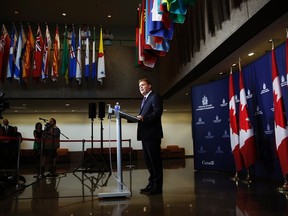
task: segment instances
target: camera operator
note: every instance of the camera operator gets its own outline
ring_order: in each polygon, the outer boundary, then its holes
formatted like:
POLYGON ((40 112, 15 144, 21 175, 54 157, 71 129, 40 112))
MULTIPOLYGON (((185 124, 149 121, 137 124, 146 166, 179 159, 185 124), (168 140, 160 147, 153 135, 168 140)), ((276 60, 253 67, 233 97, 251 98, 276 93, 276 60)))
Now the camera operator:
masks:
POLYGON ((45 166, 48 161, 50 165, 52 165, 49 169, 50 174, 55 174, 56 172, 56 166, 57 150, 60 146, 60 134, 61 134, 60 130, 56 125, 56 120, 52 117, 49 122, 45 126, 43 140, 44 140, 43 147, 43 153, 41 166, 41 175, 44 174, 45 170, 45 166))

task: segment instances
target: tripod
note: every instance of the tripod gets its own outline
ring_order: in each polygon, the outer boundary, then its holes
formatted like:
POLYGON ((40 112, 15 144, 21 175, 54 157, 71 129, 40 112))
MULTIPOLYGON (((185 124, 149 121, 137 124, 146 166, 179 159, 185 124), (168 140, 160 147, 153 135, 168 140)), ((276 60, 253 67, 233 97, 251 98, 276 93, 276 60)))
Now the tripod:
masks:
POLYGON ((75 172, 79 171, 80 168, 82 168, 81 172, 100 172, 102 173, 110 171, 109 167, 102 154, 103 146, 103 130, 102 119, 101 122, 101 145, 101 154, 98 154, 98 161, 94 154, 94 150, 93 141, 94 143, 93 136, 93 124, 94 118, 91 118, 91 154, 88 155, 82 162, 79 167, 74 170, 73 172, 75 172))

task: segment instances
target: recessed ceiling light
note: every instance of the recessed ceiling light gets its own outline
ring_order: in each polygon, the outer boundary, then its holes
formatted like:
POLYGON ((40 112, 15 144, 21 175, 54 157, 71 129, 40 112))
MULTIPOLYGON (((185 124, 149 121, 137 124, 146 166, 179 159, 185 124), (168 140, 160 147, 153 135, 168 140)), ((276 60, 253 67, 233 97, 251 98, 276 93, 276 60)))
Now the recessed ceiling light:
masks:
POLYGON ((109 18, 110 18, 113 16, 111 15, 106 16, 109 18))
POLYGON ((71 105, 68 103, 66 103, 65 106, 68 107, 71 105))
POLYGON ((14 10, 14 14, 19 14, 19 11, 16 10, 15 12, 14 10))
POLYGON ((256 53, 252 52, 251 52, 247 55, 250 57, 254 55, 256 53))
POLYGON ((234 67, 238 64, 235 63, 231 65, 233 66, 231 67, 234 67))
POLYGON ((66 16, 67 15, 64 11, 62 14, 62 16, 66 16))

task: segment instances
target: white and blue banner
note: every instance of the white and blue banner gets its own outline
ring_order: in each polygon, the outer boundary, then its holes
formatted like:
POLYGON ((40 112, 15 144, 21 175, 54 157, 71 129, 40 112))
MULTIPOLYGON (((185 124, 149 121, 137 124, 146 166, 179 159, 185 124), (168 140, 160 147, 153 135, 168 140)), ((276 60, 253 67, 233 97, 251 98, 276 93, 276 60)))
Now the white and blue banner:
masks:
MULTIPOLYGON (((195 170, 204 170, 235 171, 235 164, 230 144, 229 123, 229 79, 225 79, 202 85, 192 87, 191 91, 192 103, 192 128, 194 148, 195 166, 195 170)), ((256 144, 257 156, 257 163, 252 167, 254 177, 260 177, 278 179, 282 178, 281 170, 277 156, 275 143, 274 124, 273 92, 272 85, 271 56, 271 51, 254 62, 242 68, 246 96, 249 115, 254 131, 256 144)), ((276 58, 281 84, 281 88, 287 114, 288 112, 288 93, 287 78, 285 68, 286 62, 285 43, 276 48, 276 58)), ((239 75, 238 70, 233 73, 233 79, 236 97, 237 117, 239 112, 239 75)))

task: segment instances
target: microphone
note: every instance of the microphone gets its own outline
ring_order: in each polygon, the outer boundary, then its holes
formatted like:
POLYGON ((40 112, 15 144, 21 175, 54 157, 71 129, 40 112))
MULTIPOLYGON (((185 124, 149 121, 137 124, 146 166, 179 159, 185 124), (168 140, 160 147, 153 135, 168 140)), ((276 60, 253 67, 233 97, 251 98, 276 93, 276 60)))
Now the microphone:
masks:
POLYGON ((39 120, 48 121, 48 120, 43 118, 39 118, 39 120))

